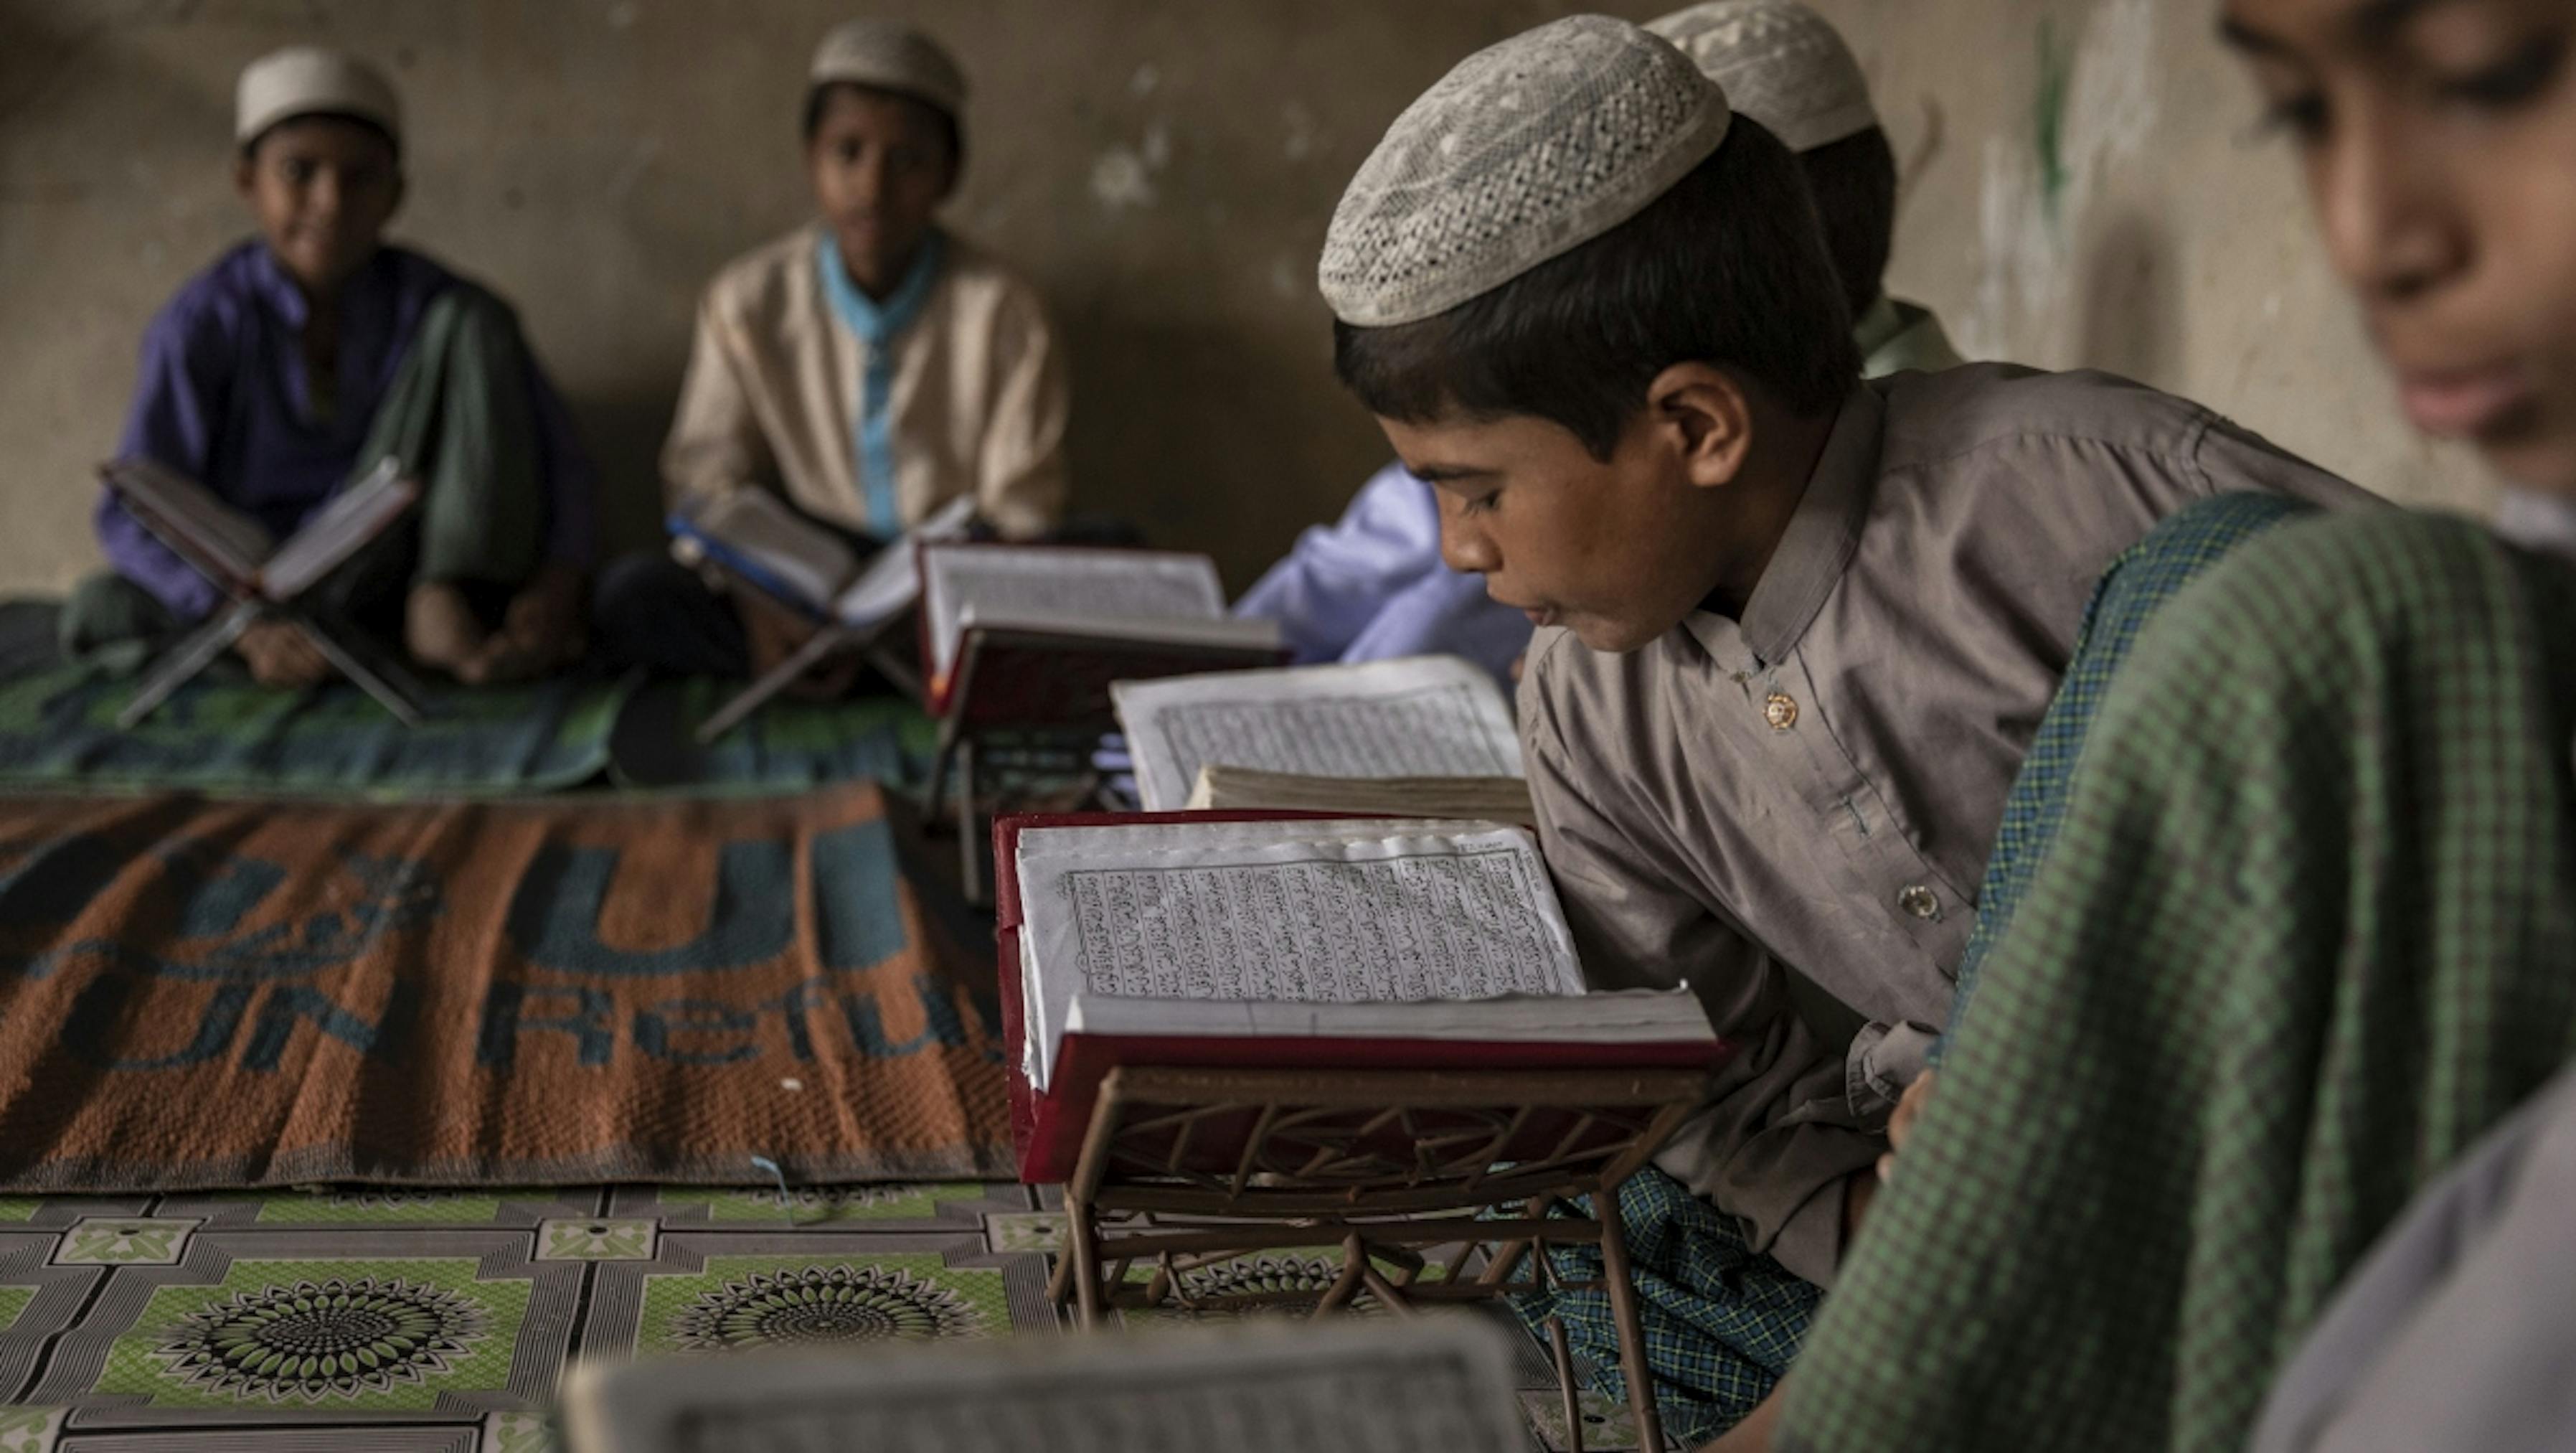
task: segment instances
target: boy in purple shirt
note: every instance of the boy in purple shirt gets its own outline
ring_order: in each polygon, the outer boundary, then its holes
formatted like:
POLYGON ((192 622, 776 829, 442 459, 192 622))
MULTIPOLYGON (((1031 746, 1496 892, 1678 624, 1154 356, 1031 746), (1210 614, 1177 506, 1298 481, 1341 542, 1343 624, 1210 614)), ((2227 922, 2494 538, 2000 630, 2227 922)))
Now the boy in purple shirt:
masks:
MULTIPOLYGON (((582 587, 594 553, 594 472, 505 303, 425 257, 381 242, 403 195, 398 100, 376 70, 337 52, 297 47, 262 58, 244 71, 238 93, 236 181, 262 235, 237 246, 184 286, 146 329, 138 390, 118 449, 188 474, 283 539, 348 481, 391 454, 423 485, 422 502, 411 516, 318 587, 321 605, 399 636, 412 659, 471 683, 531 678, 580 655, 582 587)), ((96 533, 113 570, 84 581, 63 613, 63 644, 74 655, 182 629, 218 605, 221 592, 153 537, 109 493, 97 506, 96 533)), ((329 675, 329 666, 291 626, 256 624, 236 645, 262 683, 304 686, 329 675)))

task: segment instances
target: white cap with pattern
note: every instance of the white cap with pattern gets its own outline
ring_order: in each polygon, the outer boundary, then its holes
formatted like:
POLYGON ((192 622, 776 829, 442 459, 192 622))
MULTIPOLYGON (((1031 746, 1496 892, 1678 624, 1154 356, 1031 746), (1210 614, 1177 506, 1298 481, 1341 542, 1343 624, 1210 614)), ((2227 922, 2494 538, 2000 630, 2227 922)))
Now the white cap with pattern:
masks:
POLYGON ((401 135, 399 100, 392 85, 380 71, 347 53, 323 47, 299 46, 277 50, 254 61, 241 72, 236 93, 236 142, 247 144, 277 124, 300 117, 320 114, 350 116, 378 125, 398 141, 401 135))
POLYGON ((1803 153, 1846 138, 1878 124, 1863 72, 1843 38, 1822 16, 1798 0, 1711 0, 1648 22, 1645 28, 1671 41, 1723 89, 1737 112, 1760 123, 1794 152, 1803 153))
POLYGON ((962 69, 947 51, 923 32, 899 22, 877 19, 848 21, 829 32, 817 48, 809 72, 809 84, 851 83, 912 96, 937 108, 961 123, 968 88, 962 69))
POLYGON ((1331 220, 1318 271, 1319 289, 1337 317, 1352 326, 1391 326, 1429 318, 1480 295, 1632 218, 1712 153, 1726 136, 1730 114, 1724 94, 1670 44, 1625 21, 1580 14, 1536 28, 1468 57, 1401 114, 1349 184, 1331 220))

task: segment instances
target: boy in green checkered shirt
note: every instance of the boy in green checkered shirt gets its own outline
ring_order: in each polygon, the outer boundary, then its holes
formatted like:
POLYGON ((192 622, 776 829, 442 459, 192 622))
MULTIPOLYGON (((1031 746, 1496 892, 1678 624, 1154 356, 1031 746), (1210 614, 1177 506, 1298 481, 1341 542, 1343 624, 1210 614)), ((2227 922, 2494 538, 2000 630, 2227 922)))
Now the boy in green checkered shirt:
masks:
POLYGON ((2393 516, 2286 524, 2214 568, 2154 620, 2099 707, 2046 853, 2035 855, 1939 1078, 1911 1095, 1889 1184, 1793 1377, 1778 1437, 1728 1438, 1721 1448, 2165 1449, 2558 1448, 2569 1430, 2564 1378, 2576 1341, 2554 1274, 2563 1258, 2570 1101, 2562 1091, 2513 1122, 2392 1238, 2372 1250, 2417 1193, 2576 1057, 2576 669, 2576 151, 2576 14, 2540 0, 2226 0, 2221 24, 2305 162, 2327 242, 2419 427, 2472 442, 2512 485, 2494 535, 2459 519, 2393 516))

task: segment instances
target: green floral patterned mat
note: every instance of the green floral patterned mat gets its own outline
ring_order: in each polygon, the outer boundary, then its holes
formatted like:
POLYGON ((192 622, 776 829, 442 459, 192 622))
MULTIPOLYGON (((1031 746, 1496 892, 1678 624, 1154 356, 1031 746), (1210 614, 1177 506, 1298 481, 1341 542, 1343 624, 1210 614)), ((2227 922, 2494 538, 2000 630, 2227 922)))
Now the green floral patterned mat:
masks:
MULTIPOLYGON (((559 1375, 573 1358, 661 1353, 717 1355, 764 1346, 856 1345, 884 1339, 977 1338, 1061 1329, 1044 1287, 1061 1220, 1027 1187, 953 1182, 795 1191, 634 1186, 449 1192, 357 1191, 0 1201, 0 1453, 52 1453, 59 1448, 400 1450, 404 1453, 534 1453, 554 1446, 547 1413, 559 1375)), ((1206 1285, 1322 1289, 1334 1275, 1326 1254, 1289 1251, 1229 1261, 1193 1274, 1206 1285)), ((1520 1360, 1526 1402, 1547 1446, 1564 1446, 1546 1358, 1532 1345, 1520 1360)), ((1634 1447, 1623 1411, 1587 1396, 1587 1448, 1634 1447)))

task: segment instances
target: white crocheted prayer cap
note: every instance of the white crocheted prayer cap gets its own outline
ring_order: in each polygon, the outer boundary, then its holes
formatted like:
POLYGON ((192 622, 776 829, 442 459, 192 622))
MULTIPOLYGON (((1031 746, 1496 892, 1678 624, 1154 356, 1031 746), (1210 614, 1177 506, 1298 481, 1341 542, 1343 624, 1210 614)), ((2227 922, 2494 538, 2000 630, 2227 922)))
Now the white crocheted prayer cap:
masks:
POLYGON ((1878 123, 1862 70, 1844 40, 1823 17, 1798 0, 1711 0, 1646 23, 1647 29, 1671 41, 1724 90, 1733 108, 1775 134, 1793 152, 1803 153, 1852 136, 1878 123))
POLYGON ((913 96, 962 121, 968 88, 962 69, 946 50, 922 32, 900 22, 876 19, 848 21, 829 32, 817 48, 809 72, 809 84, 851 83, 913 96))
POLYGON ((1627 221, 1710 155, 1726 136, 1730 113, 1723 93, 1670 44, 1625 21, 1582 14, 1542 26, 1468 57, 1401 114, 1349 184, 1331 220, 1318 270, 1319 289, 1337 317, 1352 326, 1390 326, 1426 319, 1467 301, 1627 221))
POLYGON ((248 143, 277 124, 301 116, 324 114, 350 116, 374 123, 398 140, 401 135, 399 100, 391 83, 377 69, 344 52, 321 47, 301 46, 277 50, 254 61, 241 72, 236 91, 236 142, 248 143))

